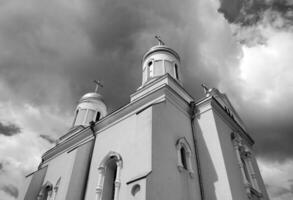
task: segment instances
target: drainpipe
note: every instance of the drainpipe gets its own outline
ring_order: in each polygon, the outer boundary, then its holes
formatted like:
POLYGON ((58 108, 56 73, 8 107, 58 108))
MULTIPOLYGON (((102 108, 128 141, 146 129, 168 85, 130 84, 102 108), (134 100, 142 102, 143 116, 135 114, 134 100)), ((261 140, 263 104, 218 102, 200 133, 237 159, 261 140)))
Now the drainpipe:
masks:
POLYGON ((192 136, 194 144, 195 154, 196 161, 197 167, 198 176, 199 180, 199 184, 200 190, 201 200, 205 200, 204 191, 203 185, 201 172, 200 165, 199 155, 198 150, 197 141, 195 137, 195 131, 194 122, 196 114, 196 105, 194 101, 193 101, 189 103, 191 110, 191 122, 192 136))
POLYGON ((86 182, 84 190, 83 198, 81 199, 85 199, 86 191, 87 191, 88 183, 90 172, 90 171, 92 160, 93 153, 95 145, 96 138, 95 129, 95 123, 96 122, 92 121, 89 123, 90 127, 89 125, 91 132, 92 130, 92 134, 94 138, 92 150, 90 153, 90 154, 89 158, 90 157, 88 169, 87 168, 86 182))

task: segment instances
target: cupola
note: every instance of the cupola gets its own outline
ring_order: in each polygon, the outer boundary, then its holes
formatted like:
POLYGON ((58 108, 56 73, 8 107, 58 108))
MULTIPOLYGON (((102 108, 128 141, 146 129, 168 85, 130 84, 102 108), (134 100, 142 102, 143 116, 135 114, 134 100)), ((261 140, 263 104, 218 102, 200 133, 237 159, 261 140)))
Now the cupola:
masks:
POLYGON ((92 121, 96 122, 107 115, 107 108, 102 97, 98 92, 98 88, 103 86, 102 85, 99 81, 95 81, 96 85, 96 88, 94 92, 88 93, 82 96, 79 102, 75 112, 75 118, 74 116, 73 126, 80 126, 78 125, 88 126, 91 121, 92 121))
POLYGON ((146 85, 154 80, 159 77, 168 73, 171 76, 176 80, 182 85, 181 75, 180 70, 180 58, 177 52, 165 45, 165 44, 158 36, 154 37, 158 40, 158 45, 156 45, 149 49, 144 55, 142 61, 142 87, 146 85))

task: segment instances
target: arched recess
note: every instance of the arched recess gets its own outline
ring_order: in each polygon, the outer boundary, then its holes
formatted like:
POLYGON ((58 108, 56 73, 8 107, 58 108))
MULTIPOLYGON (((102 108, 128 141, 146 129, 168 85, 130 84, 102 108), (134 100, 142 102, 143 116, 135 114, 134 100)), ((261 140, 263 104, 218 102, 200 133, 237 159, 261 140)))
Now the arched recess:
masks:
POLYGON ((194 172, 192 164, 192 152, 190 146, 187 141, 185 137, 181 137, 183 138, 178 139, 176 143, 177 155, 178 162, 177 163, 178 168, 180 172, 185 171, 183 170, 188 171, 191 177, 194 177, 194 172))
POLYGON ((120 178, 122 166, 123 165, 122 158, 119 153, 113 152, 109 152, 103 159, 100 164, 98 168, 98 183, 96 189, 96 200, 118 200, 118 196, 120 188, 121 182, 120 178))
POLYGON ((51 182, 47 181, 41 188, 41 189, 37 197, 37 200, 50 200, 51 196, 52 196, 52 192, 53 186, 51 182))

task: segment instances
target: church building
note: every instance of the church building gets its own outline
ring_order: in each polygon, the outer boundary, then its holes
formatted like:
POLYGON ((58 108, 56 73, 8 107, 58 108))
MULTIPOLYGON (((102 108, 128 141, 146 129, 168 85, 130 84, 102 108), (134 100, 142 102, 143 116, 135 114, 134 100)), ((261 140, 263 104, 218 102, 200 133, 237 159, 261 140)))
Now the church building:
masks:
POLYGON ((180 57, 177 52, 165 45, 158 37, 159 44, 147 50, 142 59, 142 83, 130 97, 130 102, 123 107, 111 113, 107 113, 106 103, 98 92, 99 81, 95 92, 85 94, 78 103, 71 129, 64 135, 59 138, 55 146, 43 154, 41 162, 36 171, 26 176, 25 182, 19 196, 19 200, 269 200, 256 160, 254 150, 254 141, 247 131, 242 121, 225 94, 214 88, 209 88, 202 84, 205 93, 201 99, 194 99, 184 88, 182 80, 180 57))

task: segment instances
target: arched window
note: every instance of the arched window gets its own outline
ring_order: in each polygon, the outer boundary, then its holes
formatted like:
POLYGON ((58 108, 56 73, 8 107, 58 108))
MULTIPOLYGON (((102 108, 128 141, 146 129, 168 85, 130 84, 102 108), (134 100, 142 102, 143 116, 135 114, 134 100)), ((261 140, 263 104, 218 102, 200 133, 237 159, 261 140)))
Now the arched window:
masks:
POLYGON ((244 144, 243 144, 241 136, 237 133, 231 133, 231 137, 236 155, 237 161, 240 168, 240 171, 242 175, 243 181, 243 182, 247 188, 247 190, 248 196, 255 195, 260 198, 262 195, 261 191, 260 191, 254 168, 252 164, 252 154, 250 149, 244 144))
POLYGON ((177 165, 180 172, 184 171, 188 171, 191 177, 195 176, 194 175, 194 173, 192 165, 192 156, 191 149, 186 139, 185 138, 181 138, 176 142, 177 154, 178 161, 177 165))
POLYGON ((181 160, 181 161, 183 168, 187 170, 188 169, 187 164, 186 155, 186 151, 184 147, 183 146, 180 148, 181 160))
POLYGON ((113 152, 109 152, 102 161, 98 169, 99 176, 98 179, 98 184, 96 190, 96 200, 118 200, 118 195, 121 183, 120 179, 120 175, 122 166, 122 160, 121 156, 117 153, 113 152))
POLYGON ((50 200, 51 196, 52 196, 52 192, 53 186, 48 180, 41 188, 41 189, 37 197, 37 200, 50 200))
POLYGON ((175 75, 176 79, 179 79, 178 68, 178 66, 175 62, 175 75))
POLYGON ((95 122, 96 120, 96 122, 100 120, 100 117, 101 113, 99 112, 97 112, 95 122))

